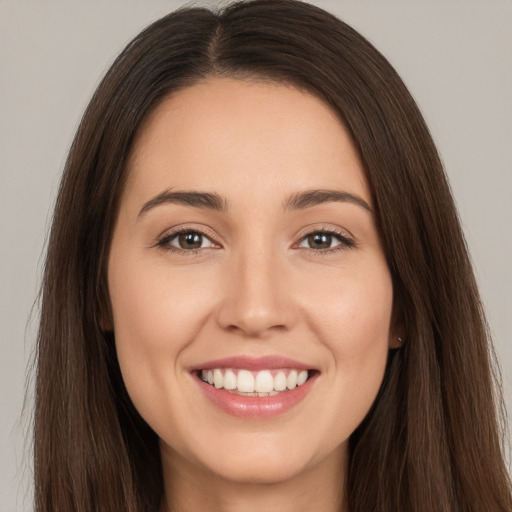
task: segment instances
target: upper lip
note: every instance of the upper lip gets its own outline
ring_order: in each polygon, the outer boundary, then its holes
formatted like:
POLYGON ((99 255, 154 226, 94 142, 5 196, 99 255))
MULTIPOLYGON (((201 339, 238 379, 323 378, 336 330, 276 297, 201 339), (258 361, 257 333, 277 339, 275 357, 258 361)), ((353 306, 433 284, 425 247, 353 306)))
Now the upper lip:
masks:
POLYGON ((205 362, 195 366, 192 371, 213 369, 218 368, 237 368, 258 371, 268 369, 291 368, 301 370, 309 370, 314 369, 309 365, 287 357, 278 355, 270 355, 262 357, 236 356, 223 358, 205 362))

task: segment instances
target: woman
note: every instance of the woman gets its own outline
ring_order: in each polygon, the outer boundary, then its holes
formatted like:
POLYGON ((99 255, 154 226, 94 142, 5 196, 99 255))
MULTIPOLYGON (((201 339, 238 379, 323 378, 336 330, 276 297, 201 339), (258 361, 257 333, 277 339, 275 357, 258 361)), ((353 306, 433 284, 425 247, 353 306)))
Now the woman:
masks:
POLYGON ((217 13, 204 9, 183 9, 156 22, 130 43, 108 72, 89 105, 72 146, 59 194, 49 245, 42 298, 35 423, 36 510, 118 511, 228 510, 419 511, 512 510, 510 483, 501 454, 496 391, 484 318, 454 205, 435 147, 414 101, 389 63, 357 32, 319 8, 291 0, 259 0, 237 3, 217 13))

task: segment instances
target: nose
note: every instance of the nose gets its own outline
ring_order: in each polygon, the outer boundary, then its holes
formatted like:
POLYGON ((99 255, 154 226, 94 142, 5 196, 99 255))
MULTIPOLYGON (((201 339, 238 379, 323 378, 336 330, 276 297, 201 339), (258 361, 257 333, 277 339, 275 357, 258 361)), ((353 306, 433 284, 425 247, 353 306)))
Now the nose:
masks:
POLYGON ((293 294, 288 282, 286 267, 286 262, 271 251, 262 249, 257 251, 245 251, 236 256, 230 262, 226 272, 225 286, 217 312, 217 322, 224 329, 241 334, 246 337, 265 338, 276 332, 289 330, 294 324, 296 320, 296 308, 293 302, 293 294))

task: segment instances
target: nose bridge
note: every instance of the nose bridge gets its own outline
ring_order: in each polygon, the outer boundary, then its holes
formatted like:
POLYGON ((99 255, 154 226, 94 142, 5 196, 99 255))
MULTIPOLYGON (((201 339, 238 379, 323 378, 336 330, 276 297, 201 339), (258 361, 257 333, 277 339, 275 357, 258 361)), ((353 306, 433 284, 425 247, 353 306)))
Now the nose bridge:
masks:
POLYGON ((218 318, 221 325, 225 328, 242 332, 248 336, 261 336, 272 330, 289 328, 293 321, 293 308, 286 284, 285 268, 278 251, 268 240, 264 243, 256 243, 250 243, 242 244, 233 254, 229 266, 228 275, 229 283, 222 298, 218 318))

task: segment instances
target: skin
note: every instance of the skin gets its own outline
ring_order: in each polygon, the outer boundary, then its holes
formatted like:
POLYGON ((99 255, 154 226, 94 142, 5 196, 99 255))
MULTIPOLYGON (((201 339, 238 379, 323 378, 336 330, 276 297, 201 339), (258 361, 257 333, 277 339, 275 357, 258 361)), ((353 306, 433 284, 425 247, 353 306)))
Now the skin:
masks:
POLYGON ((332 201, 296 209, 282 207, 291 195, 315 189, 345 191, 365 201, 371 209, 371 196, 362 167, 347 130, 327 105, 310 94, 278 83, 212 78, 171 95, 150 114, 134 143, 109 257, 108 278, 117 351, 124 381, 135 407, 160 437, 166 496, 162 510, 271 511, 347 511, 342 490, 347 468, 347 440, 369 410, 381 385, 390 346, 396 346, 397 332, 392 323, 393 288, 372 212, 353 201, 332 201), (281 355, 301 361, 320 372, 309 394, 291 410, 270 419, 235 418, 220 410, 201 394, 189 368, 206 361, 240 355, 252 356, 281 355), (143 207, 155 197, 168 190, 216 193, 229 207, 224 211, 166 202, 143 207), (178 238, 169 236, 177 226, 205 234, 199 249, 180 248, 178 238), (312 247, 308 235, 325 229, 337 232, 325 245, 312 247), (348 245, 338 234, 352 241, 348 245), (167 236, 166 246, 158 243, 167 236))

